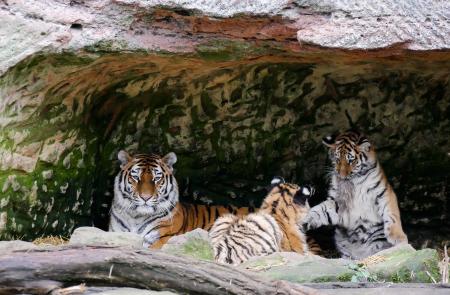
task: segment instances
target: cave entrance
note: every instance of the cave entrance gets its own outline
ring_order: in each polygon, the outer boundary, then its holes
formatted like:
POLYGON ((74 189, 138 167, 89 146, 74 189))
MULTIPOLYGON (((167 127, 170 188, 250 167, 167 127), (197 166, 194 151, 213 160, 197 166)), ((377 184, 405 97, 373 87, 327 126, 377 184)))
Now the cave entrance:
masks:
POLYGON ((450 162, 449 158, 450 104, 448 73, 439 56, 406 55, 393 58, 345 53, 340 54, 323 52, 294 56, 273 55, 241 60, 224 60, 208 57, 167 56, 135 53, 91 55, 87 54, 67 54, 39 56, 28 59, 2 79, 12 92, 21 88, 17 79, 27 70, 30 97, 35 97, 33 112, 20 124, 9 127, 16 132, 38 132, 18 146, 41 142, 37 163, 32 173, 16 175, 15 181, 24 187, 28 185, 35 196, 26 200, 34 210, 23 208, 11 181, 5 191, 10 197, 12 205, 7 213, 15 221, 6 225, 11 233, 30 238, 44 234, 68 234, 76 226, 90 224, 105 228, 113 195, 113 180, 119 168, 117 154, 119 150, 177 154, 176 173, 182 200, 216 204, 259 205, 272 176, 279 175, 292 182, 314 184, 318 191, 311 203, 318 203, 326 197, 327 152, 321 143, 322 136, 356 126, 366 133, 377 148, 379 158, 398 196, 406 231, 416 246, 431 237, 437 243, 449 233, 437 233, 443 221, 448 223, 447 198, 449 188, 450 162))

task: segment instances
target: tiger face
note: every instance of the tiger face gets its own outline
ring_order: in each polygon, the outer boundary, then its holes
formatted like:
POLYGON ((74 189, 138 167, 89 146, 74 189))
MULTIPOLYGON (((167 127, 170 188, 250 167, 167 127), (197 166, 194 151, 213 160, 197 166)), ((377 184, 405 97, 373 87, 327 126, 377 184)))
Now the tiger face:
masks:
POLYGON ((163 157, 153 154, 137 154, 132 156, 123 150, 118 153, 118 158, 121 163, 121 170, 116 178, 115 190, 119 191, 124 199, 128 202, 128 207, 136 209, 136 213, 147 214, 151 214, 155 212, 167 210, 178 201, 178 189, 176 180, 173 174, 173 166, 177 160, 176 154, 172 152, 163 157))
POLYGON ((309 210, 309 205, 308 200, 314 193, 314 188, 310 186, 299 186, 295 184, 287 183, 280 177, 275 177, 271 182, 271 189, 263 202, 260 210, 275 217, 277 216, 292 223, 297 224, 306 216, 309 210))
POLYGON ((333 165, 335 175, 342 179, 347 180, 355 176, 363 176, 376 162, 374 150, 366 136, 356 131, 348 131, 341 134, 336 137, 332 136, 327 136, 323 138, 323 142, 329 149, 329 155, 333 165))

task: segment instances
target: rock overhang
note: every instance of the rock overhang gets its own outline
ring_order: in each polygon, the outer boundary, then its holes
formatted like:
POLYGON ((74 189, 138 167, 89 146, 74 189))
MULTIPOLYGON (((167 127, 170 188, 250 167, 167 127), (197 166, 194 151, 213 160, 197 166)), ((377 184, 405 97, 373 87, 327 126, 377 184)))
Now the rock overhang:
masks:
POLYGON ((3 21, 0 31, 5 46, 0 51, 0 73, 27 57, 42 51, 50 52, 75 51, 88 47, 107 46, 108 50, 131 51, 151 51, 181 53, 194 53, 197 47, 217 38, 246 42, 257 41, 273 41, 272 47, 300 51, 306 51, 317 48, 333 48, 347 50, 395 49, 424 51, 435 50, 449 50, 450 31, 449 18, 446 12, 450 9, 448 1, 424 1, 420 3, 388 0, 374 2, 348 1, 291 1, 281 0, 273 1, 261 0, 248 2, 216 0, 212 1, 145 1, 141 0, 125 1, 96 0, 92 1, 52 1, 43 3, 35 0, 25 2, 8 0, 1 4, 0 14, 3 21))

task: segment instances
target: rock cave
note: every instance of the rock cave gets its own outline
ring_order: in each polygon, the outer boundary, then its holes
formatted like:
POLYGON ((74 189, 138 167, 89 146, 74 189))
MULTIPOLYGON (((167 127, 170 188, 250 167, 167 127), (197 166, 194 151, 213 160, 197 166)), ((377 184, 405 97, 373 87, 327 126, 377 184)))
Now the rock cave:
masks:
POLYGON ((94 224, 105 229, 113 193, 113 180, 119 168, 116 155, 121 148, 130 151, 165 153, 173 151, 178 155, 176 173, 184 199, 191 202, 258 206, 265 193, 265 188, 275 174, 295 182, 315 184, 319 192, 311 203, 319 202, 326 197, 327 152, 320 142, 323 136, 355 126, 365 131, 376 146, 380 160, 399 197, 404 226, 418 247, 426 236, 436 241, 436 232, 444 238, 447 212, 448 177, 450 173, 448 141, 450 106, 447 69, 439 59, 425 64, 423 58, 407 56, 393 60, 386 58, 355 59, 351 56, 337 56, 324 53, 293 56, 264 55, 256 58, 230 60, 218 52, 208 58, 180 57, 138 53, 97 53, 41 55, 27 59, 3 76, 2 83, 7 99, 3 103, 2 205, 3 235, 20 236, 30 239, 49 234, 69 234, 75 226, 94 224))
MULTIPOLYGON (((0 239, 32 239, 50 235, 69 236, 76 227, 93 225, 106 230, 113 193, 113 180, 119 169, 117 153, 122 149, 132 152, 176 153, 179 159, 174 168, 183 201, 208 204, 259 205, 273 176, 279 175, 292 182, 313 184, 318 191, 310 203, 315 205, 326 198, 329 164, 326 148, 320 143, 323 136, 356 127, 365 133, 376 147, 378 157, 398 197, 404 228, 412 245, 417 248, 442 248, 450 236, 449 202, 450 182, 450 44, 448 19, 437 12, 422 20, 414 14, 385 15, 378 10, 362 12, 351 5, 342 12, 337 5, 318 5, 319 1, 278 1, 279 10, 267 4, 238 11, 184 4, 162 5, 157 1, 114 1, 110 2, 54 1, 54 11, 33 1, 28 4, 6 1, 0 13, 5 21, 0 31, 0 36, 13 36, 18 43, 1 49, 0 82, 0 239), (390 22, 397 15, 419 22, 432 22, 439 29, 432 35, 411 33, 407 30, 392 35, 389 30, 401 22, 390 22), (378 34, 366 28, 377 25, 385 34, 378 34), (341 27, 342 31, 326 31, 331 26, 341 27), (63 7, 68 13, 58 15, 63 7)), ((438 11, 449 4, 435 2, 438 11)))

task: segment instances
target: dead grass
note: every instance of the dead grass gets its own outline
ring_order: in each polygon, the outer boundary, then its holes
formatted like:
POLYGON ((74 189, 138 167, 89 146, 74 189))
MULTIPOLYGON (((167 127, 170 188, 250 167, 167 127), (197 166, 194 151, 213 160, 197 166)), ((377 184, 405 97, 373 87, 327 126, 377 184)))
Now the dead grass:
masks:
POLYGON ((34 240, 33 239, 33 244, 38 245, 51 245, 55 246, 67 244, 69 240, 68 239, 68 238, 60 236, 47 236, 45 237, 41 237, 34 240))
POLYGON ((441 283, 444 284, 448 284, 449 280, 449 258, 448 254, 447 245, 445 245, 444 248, 443 253, 443 257, 439 265, 441 276, 441 283))
POLYGON ((371 265, 378 264, 378 263, 386 261, 386 257, 381 255, 373 255, 359 261, 359 263, 360 263, 366 266, 366 267, 371 265))

